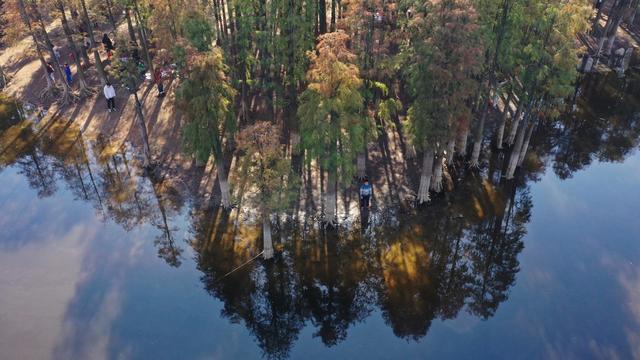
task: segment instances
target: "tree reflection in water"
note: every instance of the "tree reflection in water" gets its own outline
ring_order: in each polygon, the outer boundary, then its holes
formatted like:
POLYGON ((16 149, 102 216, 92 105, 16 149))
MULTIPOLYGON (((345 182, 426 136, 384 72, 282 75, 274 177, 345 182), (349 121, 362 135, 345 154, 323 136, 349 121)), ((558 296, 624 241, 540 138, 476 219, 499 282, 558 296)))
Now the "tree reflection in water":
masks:
POLYGON ((593 161, 621 161, 639 145, 640 119, 638 98, 622 97, 615 89, 624 86, 640 90, 638 81, 616 84, 621 79, 586 79, 577 111, 539 126, 524 167, 515 180, 504 180, 507 154, 499 152, 490 155, 487 167, 475 172, 461 170, 454 176, 455 190, 439 197, 427 209, 406 212, 399 225, 377 224, 374 232, 353 229, 330 233, 311 231, 303 234, 301 226, 283 223, 276 232, 278 255, 271 261, 254 260, 260 249, 260 228, 242 224, 236 213, 217 209, 199 209, 184 199, 197 195, 178 191, 171 178, 161 171, 145 176, 129 147, 102 138, 87 143, 75 122, 59 120, 36 124, 3 114, 0 118, 0 170, 15 166, 42 198, 53 195, 60 185, 68 187, 76 199, 92 203, 98 214, 129 231, 142 224, 151 224, 158 229, 154 242, 159 257, 175 268, 182 264, 185 244, 191 246, 204 289, 224 304, 222 315, 236 323, 244 323, 268 358, 286 358, 304 327, 312 325, 316 337, 326 346, 333 346, 345 340, 351 327, 378 311, 397 337, 419 339, 425 336, 434 320, 455 319, 462 310, 483 319, 493 316, 514 285, 519 268, 518 256, 524 248, 523 239, 533 208, 527 183, 539 179, 549 164, 560 178, 567 178, 593 161), (189 240, 178 237, 176 218, 186 208, 190 212, 189 240))

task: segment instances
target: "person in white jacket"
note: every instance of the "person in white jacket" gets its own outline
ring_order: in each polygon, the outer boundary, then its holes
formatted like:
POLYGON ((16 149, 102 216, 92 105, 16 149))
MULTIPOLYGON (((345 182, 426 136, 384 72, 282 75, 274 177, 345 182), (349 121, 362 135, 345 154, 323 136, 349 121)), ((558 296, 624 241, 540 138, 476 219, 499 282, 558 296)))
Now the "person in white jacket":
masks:
POLYGON ((110 112, 115 111, 115 100, 116 94, 115 89, 111 83, 107 82, 104 87, 103 91, 105 97, 107 101, 108 111, 110 112))

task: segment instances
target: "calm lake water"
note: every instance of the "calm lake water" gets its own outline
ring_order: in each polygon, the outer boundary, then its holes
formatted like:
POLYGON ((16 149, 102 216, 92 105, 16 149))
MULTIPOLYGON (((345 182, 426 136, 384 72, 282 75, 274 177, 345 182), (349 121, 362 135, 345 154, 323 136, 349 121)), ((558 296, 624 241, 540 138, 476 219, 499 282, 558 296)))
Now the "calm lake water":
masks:
POLYGON ((563 115, 558 122, 539 125, 530 155, 515 182, 502 179, 504 155, 492 154, 480 172, 457 173, 456 189, 418 212, 386 214, 384 225, 377 226, 382 216, 372 213, 367 229, 356 228, 331 235, 303 232, 291 225, 277 234, 279 255, 272 261, 252 260, 261 250, 260 231, 219 210, 199 210, 181 185, 164 178, 142 177, 131 149, 112 149, 102 141, 85 141, 75 123, 60 121, 50 126, 8 119, 11 110, 4 107, 0 133, 0 359, 199 359, 280 358, 313 359, 640 359, 640 155, 637 151, 640 134, 640 104, 637 97, 621 95, 620 90, 640 95, 637 73, 631 80, 593 79, 586 82, 576 113, 563 115))

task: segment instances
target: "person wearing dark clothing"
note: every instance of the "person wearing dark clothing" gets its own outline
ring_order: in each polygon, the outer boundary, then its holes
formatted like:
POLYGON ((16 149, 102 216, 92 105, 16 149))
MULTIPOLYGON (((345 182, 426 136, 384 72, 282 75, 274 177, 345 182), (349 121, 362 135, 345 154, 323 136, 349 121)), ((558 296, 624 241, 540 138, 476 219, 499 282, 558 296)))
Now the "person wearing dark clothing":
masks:
POLYGON ((108 59, 111 59, 112 55, 112 51, 114 50, 114 46, 113 43, 109 37, 108 34, 104 33, 102 39, 102 43, 107 53, 108 59))
POLYGON ((72 77, 72 72, 70 67, 67 62, 64 65, 64 71, 66 78, 67 82, 71 87, 73 78, 72 77))
POLYGON ((369 206, 370 199, 372 194, 372 187, 369 183, 368 179, 365 179, 363 183, 360 188, 360 206, 363 208, 368 208, 369 206))
POLYGON ((133 58, 136 63, 139 63, 141 60, 137 46, 133 45, 133 46, 130 53, 132 58, 133 58))
POLYGON ((154 82, 156 83, 158 91, 158 97, 163 97, 165 94, 163 86, 162 71, 161 67, 156 67, 155 71, 154 72, 154 82))
POLYGON ((54 70, 53 66, 52 66, 51 62, 48 62, 46 66, 47 77, 48 75, 52 81, 55 81, 54 70))
POLYGON ((108 34, 105 33, 103 34, 102 43, 106 49, 110 51, 114 50, 114 46, 113 43, 109 37, 108 34))

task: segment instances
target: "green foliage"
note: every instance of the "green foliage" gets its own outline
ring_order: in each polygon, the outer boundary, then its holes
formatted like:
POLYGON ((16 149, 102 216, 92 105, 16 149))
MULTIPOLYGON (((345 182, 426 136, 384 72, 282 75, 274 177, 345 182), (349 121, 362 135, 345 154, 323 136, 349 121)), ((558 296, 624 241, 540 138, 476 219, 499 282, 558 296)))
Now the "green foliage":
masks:
POLYGON ((227 75, 228 68, 224 63, 222 50, 217 47, 208 52, 196 54, 188 63, 186 79, 182 82, 176 94, 177 104, 185 113, 186 123, 183 128, 184 148, 185 152, 195 155, 198 160, 206 161, 212 152, 218 161, 222 157, 222 140, 224 135, 231 135, 235 130, 235 120, 233 108, 233 100, 236 93, 229 83, 227 75))
POLYGON ((410 42, 404 49, 403 60, 408 62, 405 78, 412 96, 412 102, 408 114, 408 129, 416 147, 421 148, 446 142, 455 130, 455 123, 471 116, 470 100, 478 86, 476 76, 479 72, 479 59, 484 52, 483 44, 478 33, 477 19, 472 4, 464 0, 447 0, 437 4, 425 4, 424 13, 417 13, 409 25, 410 42))
POLYGON ((257 191, 248 196, 248 201, 258 208, 264 217, 289 209, 296 199, 298 189, 300 185, 300 179, 295 175, 280 143, 278 127, 267 122, 257 122, 239 132, 236 137, 238 147, 245 155, 243 178, 248 181, 250 186, 254 187, 257 191))
POLYGON ((214 33, 208 18, 201 12, 197 11, 190 11, 183 17, 180 25, 185 36, 190 43, 199 51, 207 51, 211 49, 214 33))
POLYGON ((346 47, 348 36, 342 32, 323 34, 317 46, 317 54, 309 52, 311 67, 307 75, 309 86, 300 96, 298 113, 301 123, 301 134, 302 146, 307 152, 307 161, 319 159, 323 167, 329 171, 334 172, 340 168, 344 181, 350 181, 354 168, 354 162, 357 153, 365 149, 366 134, 370 125, 363 116, 363 98, 360 92, 362 83, 357 66, 352 63, 355 57, 346 47))

